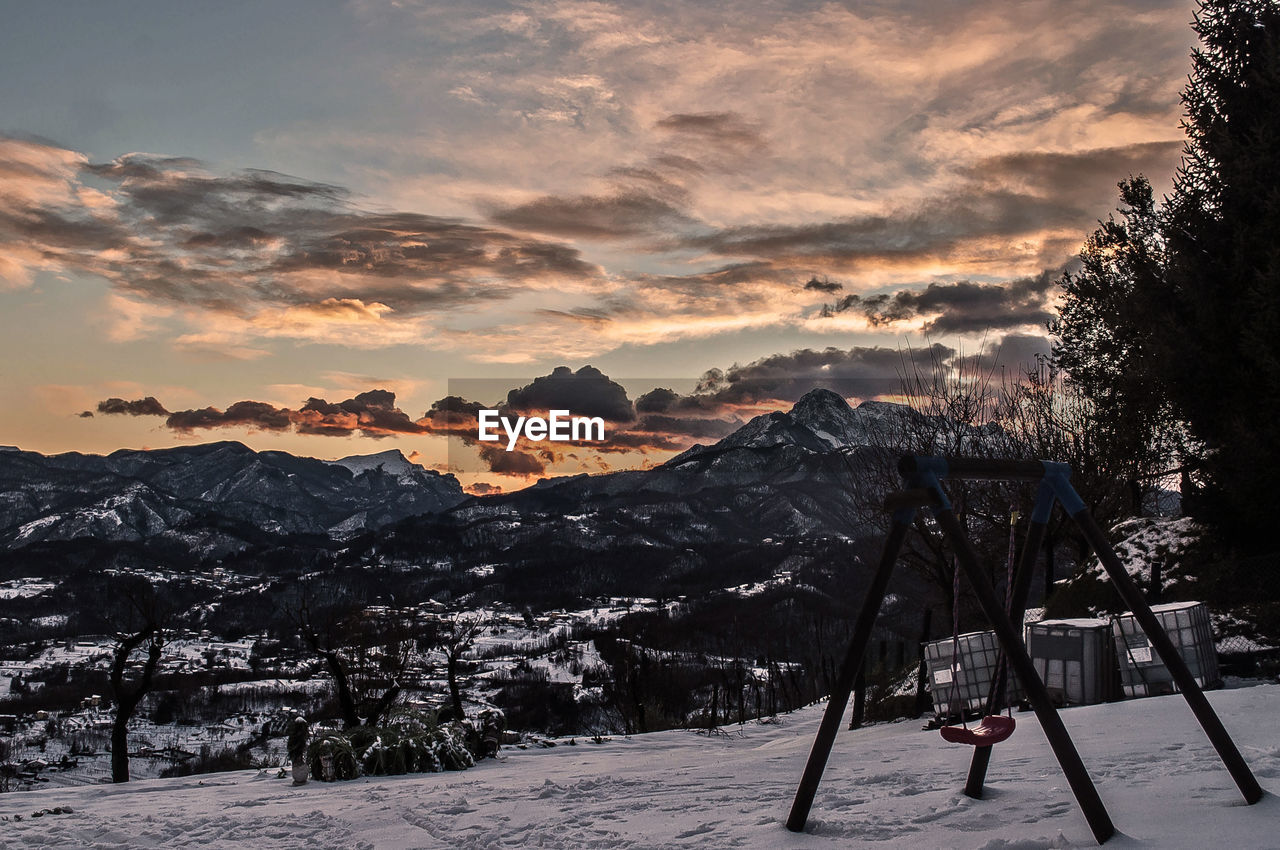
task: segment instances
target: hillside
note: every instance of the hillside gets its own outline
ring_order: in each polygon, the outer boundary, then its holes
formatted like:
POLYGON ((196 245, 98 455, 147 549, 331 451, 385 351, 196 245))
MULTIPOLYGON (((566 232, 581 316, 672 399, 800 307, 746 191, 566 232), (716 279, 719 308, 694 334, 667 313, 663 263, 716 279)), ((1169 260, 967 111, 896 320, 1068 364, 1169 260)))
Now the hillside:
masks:
POLYGON ((256 452, 235 441, 158 450, 122 450, 103 456, 72 453, 50 456, 14 450, 0 451, 0 546, 11 551, 38 544, 88 540, 107 545, 126 543, 165 544, 190 559, 242 549, 248 543, 272 537, 308 534, 343 538, 409 517, 450 507, 464 499, 457 480, 409 463, 397 450, 328 462, 275 451, 256 452))
MULTIPOLYGON (((821 713, 816 705, 783 717, 780 724, 729 727, 726 737, 674 731, 544 749, 504 750, 508 757, 464 772, 377 778, 293 788, 271 770, 0 795, 0 846, 31 848, 75 846, 99 848, 225 847, 478 848, 498 847, 617 848, 737 847, 752 848, 1066 848, 1095 846, 1031 712, 1018 715, 1019 731, 995 750, 986 800, 976 802, 959 794, 970 751, 906 722, 840 733, 805 834, 789 834, 783 825, 821 713), (34 811, 70 806, 72 812, 32 818, 34 811)), ((1275 824, 1280 821, 1280 754, 1273 721, 1280 709, 1280 685, 1268 684, 1207 694, 1269 795, 1246 808, 1181 699, 1175 696, 1063 710, 1063 716, 1121 834, 1108 846, 1170 848, 1275 846, 1275 824)))

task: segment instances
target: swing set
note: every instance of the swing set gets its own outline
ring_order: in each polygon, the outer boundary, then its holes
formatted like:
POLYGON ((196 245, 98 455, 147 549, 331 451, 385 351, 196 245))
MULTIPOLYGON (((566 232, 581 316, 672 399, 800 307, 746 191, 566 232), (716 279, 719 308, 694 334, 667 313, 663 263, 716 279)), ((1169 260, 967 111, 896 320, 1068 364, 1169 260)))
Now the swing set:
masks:
MULTIPOLYGON (((962 726, 943 726, 943 739, 974 746, 965 794, 980 799, 994 744, 1009 738, 1016 724, 1012 716, 999 715, 1009 666, 1019 680, 1097 842, 1103 845, 1116 830, 1054 705, 1023 644, 1021 628, 1032 572, 1055 504, 1060 503, 1086 539, 1167 669, 1248 804, 1258 803, 1264 793, 1174 645, 1070 482, 1071 467, 1060 462, 902 456, 898 467, 908 488, 885 497, 885 508, 893 516, 880 561, 855 624, 853 636, 838 675, 797 790, 786 826, 794 833, 803 830, 901 548, 919 509, 928 508, 954 552, 1002 649, 986 704, 985 717, 971 729, 962 716, 962 726), (941 483, 944 479, 1040 482, 1020 561, 1013 571, 1014 521, 1011 530, 1005 605, 1001 606, 941 483)), ((953 617, 953 681, 958 659, 958 622, 953 617)))
MULTIPOLYGON (((987 747, 1007 739, 1013 732, 1016 726, 1011 707, 1007 705, 1008 713, 1004 716, 993 712, 1004 702, 1007 689, 1007 667, 1002 653, 998 658, 985 717, 973 729, 969 728, 965 713, 967 706, 962 704, 956 709, 961 671, 959 629, 960 569, 953 562, 952 569, 953 578, 952 609, 953 614, 952 653, 949 669, 951 680, 947 703, 948 715, 958 714, 961 721, 960 728, 948 723, 941 727, 941 735, 947 742, 987 747)), ((1019 514, 1010 510, 1010 530, 1006 568, 1006 587, 1005 614, 1011 616, 1014 578, 1014 562, 1016 542, 1016 524, 1019 514)))

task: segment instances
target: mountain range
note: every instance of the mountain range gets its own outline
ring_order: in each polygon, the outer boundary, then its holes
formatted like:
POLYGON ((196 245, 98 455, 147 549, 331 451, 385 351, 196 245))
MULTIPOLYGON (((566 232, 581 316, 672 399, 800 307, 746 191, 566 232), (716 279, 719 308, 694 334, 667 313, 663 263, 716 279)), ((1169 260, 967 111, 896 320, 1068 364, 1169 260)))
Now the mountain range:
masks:
POLYGON ((131 552, 124 564, 214 565, 231 559, 254 572, 264 569, 264 551, 285 563, 300 563, 321 549, 344 563, 426 571, 453 592, 538 593, 554 587, 567 596, 588 590, 653 595, 663 588, 730 586, 813 561, 815 540, 846 547, 868 533, 866 503, 885 486, 871 471, 884 450, 874 448, 902 417, 919 415, 903 406, 867 401, 854 410, 837 394, 817 388, 800 399, 790 410, 760 415, 713 445, 697 445, 655 468, 547 479, 510 494, 466 496, 454 477, 426 470, 394 451, 327 461, 253 450, 234 442, 96 456, 73 453, 49 456, 13 449, 0 451, 0 547, 12 569, 28 573, 34 564, 74 556, 82 564, 121 565, 121 552, 131 552))
POLYGON ((397 450, 327 462, 276 451, 256 452, 239 442, 216 443, 156 450, 121 450, 105 456, 70 453, 49 456, 8 448, 0 452, 0 542, 12 550, 37 543, 88 538, 118 542, 169 540, 207 553, 234 550, 265 535, 323 535, 341 539, 416 515, 445 510, 466 498, 457 480, 411 463, 397 450))

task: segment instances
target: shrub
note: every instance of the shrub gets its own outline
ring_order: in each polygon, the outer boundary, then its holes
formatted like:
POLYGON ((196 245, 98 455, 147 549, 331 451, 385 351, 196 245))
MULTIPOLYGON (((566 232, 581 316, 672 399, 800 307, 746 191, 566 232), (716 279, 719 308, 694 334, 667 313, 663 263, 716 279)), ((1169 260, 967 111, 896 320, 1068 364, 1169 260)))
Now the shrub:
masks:
POLYGON ((352 779, 359 775, 396 775, 415 772, 440 772, 446 770, 463 770, 475 765, 475 756, 468 746, 469 733, 469 724, 454 722, 436 726, 426 717, 401 715, 392 724, 381 727, 357 727, 348 735, 330 734, 320 737, 312 743, 307 755, 313 777, 319 780, 352 779))
POLYGON ((313 778, 322 781, 346 780, 356 778, 359 774, 359 768, 351 741, 346 736, 331 733, 317 738, 308 749, 307 756, 313 778))

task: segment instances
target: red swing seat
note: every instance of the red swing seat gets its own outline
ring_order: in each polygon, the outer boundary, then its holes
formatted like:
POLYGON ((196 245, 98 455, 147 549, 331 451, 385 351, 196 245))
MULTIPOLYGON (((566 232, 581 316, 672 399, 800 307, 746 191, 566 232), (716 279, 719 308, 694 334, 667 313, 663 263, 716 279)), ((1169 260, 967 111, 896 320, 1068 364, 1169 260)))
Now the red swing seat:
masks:
POLYGON ((1013 733, 1016 723, 1013 717, 1004 715, 987 715, 974 727, 968 728, 961 726, 943 726, 940 731, 943 738, 948 742, 966 744, 974 746, 989 746, 1007 739, 1013 733))

